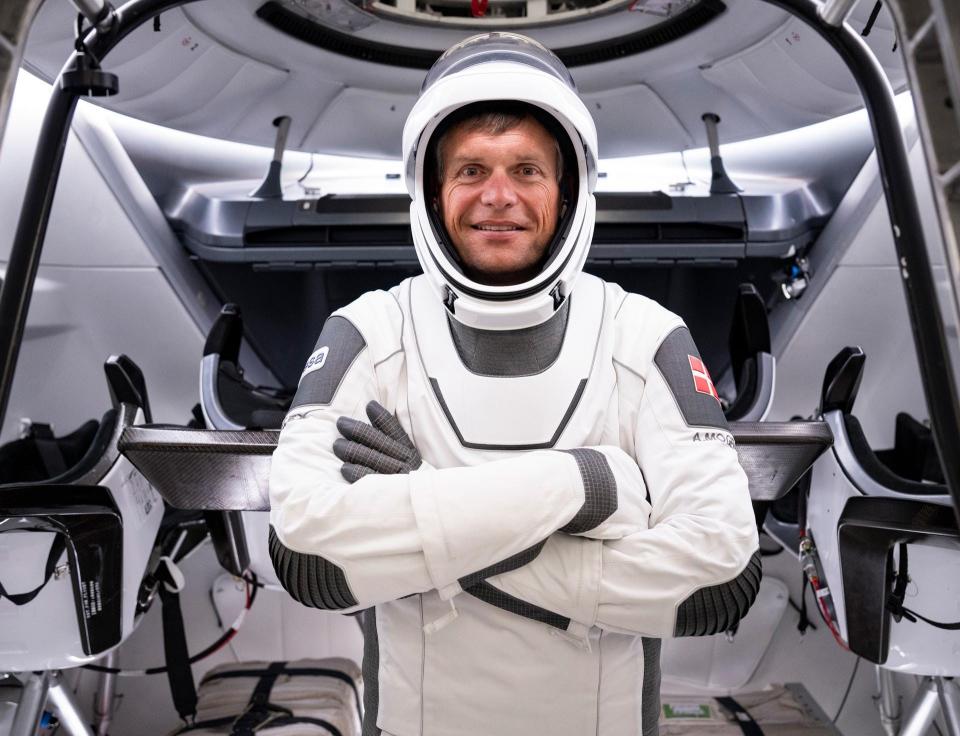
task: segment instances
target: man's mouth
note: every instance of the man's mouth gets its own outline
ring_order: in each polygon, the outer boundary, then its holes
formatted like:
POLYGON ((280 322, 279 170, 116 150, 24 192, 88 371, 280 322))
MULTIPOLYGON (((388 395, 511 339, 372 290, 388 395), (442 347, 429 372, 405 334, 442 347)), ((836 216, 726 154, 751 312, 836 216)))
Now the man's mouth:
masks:
POLYGON ((519 231, 525 229, 520 226, 513 224, 476 224, 471 227, 477 230, 492 232, 500 232, 519 231))

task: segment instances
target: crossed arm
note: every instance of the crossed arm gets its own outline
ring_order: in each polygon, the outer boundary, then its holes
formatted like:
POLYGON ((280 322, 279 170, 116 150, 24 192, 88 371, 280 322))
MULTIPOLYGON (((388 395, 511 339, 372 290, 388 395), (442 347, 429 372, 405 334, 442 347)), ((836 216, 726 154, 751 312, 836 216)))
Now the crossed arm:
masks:
POLYGON ((616 487, 618 510, 591 527, 602 495, 589 496, 595 485, 581 455, 560 451, 536 451, 471 467, 440 469, 421 467, 410 473, 365 473, 361 462, 348 462, 344 477, 333 447, 342 438, 336 422, 340 416, 360 417, 367 398, 377 395, 371 373, 361 363, 350 370, 329 406, 303 406, 287 423, 274 459, 271 481, 271 549, 279 577, 293 596, 310 605, 348 612, 435 588, 446 597, 464 590, 483 598, 520 601, 519 608, 561 629, 573 623, 647 635, 710 633, 732 626, 753 600, 759 580, 756 533, 744 479, 733 448, 721 441, 694 442, 688 426, 677 421, 678 410, 661 375, 651 374, 634 418, 637 463, 619 448, 589 448, 585 457, 605 466, 616 487))

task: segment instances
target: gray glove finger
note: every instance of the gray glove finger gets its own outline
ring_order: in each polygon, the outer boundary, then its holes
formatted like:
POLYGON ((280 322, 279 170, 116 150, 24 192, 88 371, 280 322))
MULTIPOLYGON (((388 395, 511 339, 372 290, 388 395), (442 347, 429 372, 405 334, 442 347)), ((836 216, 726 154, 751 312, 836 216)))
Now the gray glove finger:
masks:
POLYGON ((347 417, 340 417, 337 421, 336 427, 344 437, 364 445, 373 450, 389 456, 402 462, 409 462, 416 451, 397 442, 379 430, 363 422, 347 417))
POLYGON ((412 449, 416 449, 413 443, 405 431, 397 418, 376 401, 370 401, 366 407, 366 413, 372 425, 394 440, 412 449))
POLYGON ((361 478, 369 474, 375 473, 375 471, 365 466, 348 463, 344 463, 341 467, 341 474, 348 482, 353 483, 357 481, 361 478))
POLYGON ((341 460, 347 463, 364 466, 377 473, 392 474, 409 472, 409 468, 404 462, 357 442, 339 438, 333 442, 333 453, 341 460))

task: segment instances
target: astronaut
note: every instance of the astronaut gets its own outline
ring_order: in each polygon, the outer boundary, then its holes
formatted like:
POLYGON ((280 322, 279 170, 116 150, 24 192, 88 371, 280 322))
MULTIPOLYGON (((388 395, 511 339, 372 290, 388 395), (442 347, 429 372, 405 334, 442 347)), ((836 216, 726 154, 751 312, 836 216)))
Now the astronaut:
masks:
POLYGON ((369 292, 328 318, 301 378, 272 463, 270 551, 279 578, 291 595, 306 605, 345 613, 364 612, 364 735, 417 736, 652 734, 658 731, 660 638, 715 633, 733 627, 756 597, 760 576, 757 533, 746 481, 709 375, 682 320, 654 302, 581 272, 593 234, 598 135, 568 71, 553 54, 529 38, 490 32, 451 47, 429 71, 403 131, 403 151, 414 241, 423 273, 387 291, 369 292))

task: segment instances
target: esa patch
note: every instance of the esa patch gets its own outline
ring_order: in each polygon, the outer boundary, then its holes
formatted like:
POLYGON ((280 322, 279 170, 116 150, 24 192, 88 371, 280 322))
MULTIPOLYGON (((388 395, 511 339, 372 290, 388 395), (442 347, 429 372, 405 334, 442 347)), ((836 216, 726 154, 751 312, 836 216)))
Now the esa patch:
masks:
POLYGON ((324 366, 330 347, 325 345, 312 353, 307 362, 301 376, 301 382, 307 374, 324 366))
POLYGON ((657 351, 654 361, 675 399, 684 420, 689 427, 707 427, 728 430, 728 426, 720 405, 718 394, 708 371, 701 358, 687 327, 678 327, 667 336, 657 351))
POLYGON ((317 342, 315 349, 308 359, 300 379, 297 391, 292 402, 291 409, 306 405, 325 404, 331 403, 341 382, 356 358, 366 345, 364 338, 354 325, 344 317, 332 316, 326 321, 317 342))

